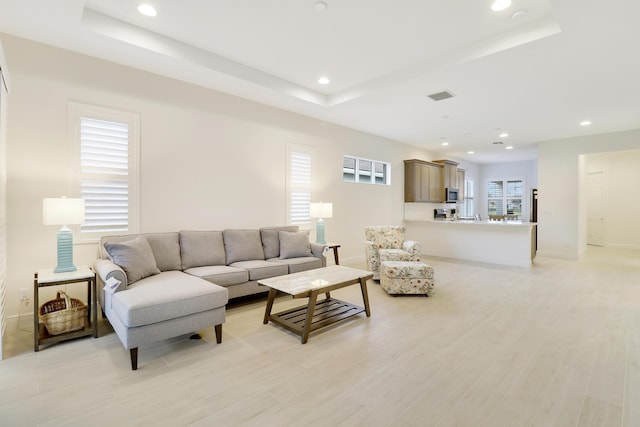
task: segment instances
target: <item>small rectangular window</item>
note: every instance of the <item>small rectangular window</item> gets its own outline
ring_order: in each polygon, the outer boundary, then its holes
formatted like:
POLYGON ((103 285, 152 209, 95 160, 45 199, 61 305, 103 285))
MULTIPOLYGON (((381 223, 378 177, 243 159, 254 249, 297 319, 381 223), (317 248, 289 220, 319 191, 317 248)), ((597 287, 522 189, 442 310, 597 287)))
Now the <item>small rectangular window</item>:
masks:
POLYGON ((375 184, 386 185, 390 185, 390 164, 387 162, 359 158, 345 155, 343 158, 343 181, 348 182, 370 183, 375 184))
POLYGON ((345 156, 343 160, 343 180, 349 182, 356 182, 355 176, 356 158, 345 156))

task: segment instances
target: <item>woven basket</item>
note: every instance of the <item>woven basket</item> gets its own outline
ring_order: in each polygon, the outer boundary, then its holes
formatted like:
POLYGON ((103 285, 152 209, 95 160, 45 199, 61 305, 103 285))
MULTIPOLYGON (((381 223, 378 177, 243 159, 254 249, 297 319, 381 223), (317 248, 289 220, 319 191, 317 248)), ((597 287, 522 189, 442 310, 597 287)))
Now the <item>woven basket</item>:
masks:
POLYGON ((77 299, 71 298, 64 292, 58 291, 55 300, 51 300, 43 304, 39 309, 40 317, 50 335, 57 335, 77 330, 84 329, 87 316, 87 305, 77 299))

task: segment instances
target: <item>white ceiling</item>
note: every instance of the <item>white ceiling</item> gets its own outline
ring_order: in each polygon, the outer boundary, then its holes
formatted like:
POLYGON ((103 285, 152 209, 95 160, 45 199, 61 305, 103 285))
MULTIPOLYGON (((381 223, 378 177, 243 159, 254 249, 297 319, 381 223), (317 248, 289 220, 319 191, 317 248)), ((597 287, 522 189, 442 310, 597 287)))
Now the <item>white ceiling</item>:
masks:
POLYGON ((491 0, 326 0, 327 10, 317 11, 314 0, 150 0, 159 12, 154 19, 140 15, 135 8, 143 0, 0 0, 0 32, 30 39, 207 87, 420 147, 452 157, 483 163, 535 159, 537 141, 640 128, 640 0, 514 0, 510 8, 501 12, 490 11, 491 0), (435 103, 427 95, 447 90, 457 96, 435 103), (332 83, 323 87, 316 80, 326 74, 332 83), (585 118, 594 122, 586 128, 578 124, 585 118), (524 16, 512 17, 515 11, 525 11, 524 16), (502 131, 510 135, 505 138, 498 137, 502 131))

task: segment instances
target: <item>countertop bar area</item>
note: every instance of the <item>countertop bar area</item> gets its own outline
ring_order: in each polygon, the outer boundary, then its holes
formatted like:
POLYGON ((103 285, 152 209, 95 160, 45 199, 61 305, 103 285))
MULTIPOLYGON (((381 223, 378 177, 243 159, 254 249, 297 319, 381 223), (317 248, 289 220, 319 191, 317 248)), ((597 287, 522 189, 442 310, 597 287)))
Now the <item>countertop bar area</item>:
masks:
POLYGON ((536 250, 535 245, 536 223, 520 221, 457 220, 434 220, 422 215, 418 216, 410 214, 405 209, 405 225, 407 239, 420 241, 422 245, 422 253, 426 256, 434 256, 520 267, 528 267, 532 265, 536 250))

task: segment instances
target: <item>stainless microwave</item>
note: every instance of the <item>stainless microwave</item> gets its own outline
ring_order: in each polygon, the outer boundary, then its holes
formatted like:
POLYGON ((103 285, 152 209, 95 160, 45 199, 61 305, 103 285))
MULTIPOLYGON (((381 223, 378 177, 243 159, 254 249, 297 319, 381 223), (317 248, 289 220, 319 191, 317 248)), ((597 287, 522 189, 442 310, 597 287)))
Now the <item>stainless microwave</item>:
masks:
POLYGON ((445 191, 445 202, 448 203, 457 203, 460 201, 459 198, 459 190, 454 188, 446 188, 445 191))

